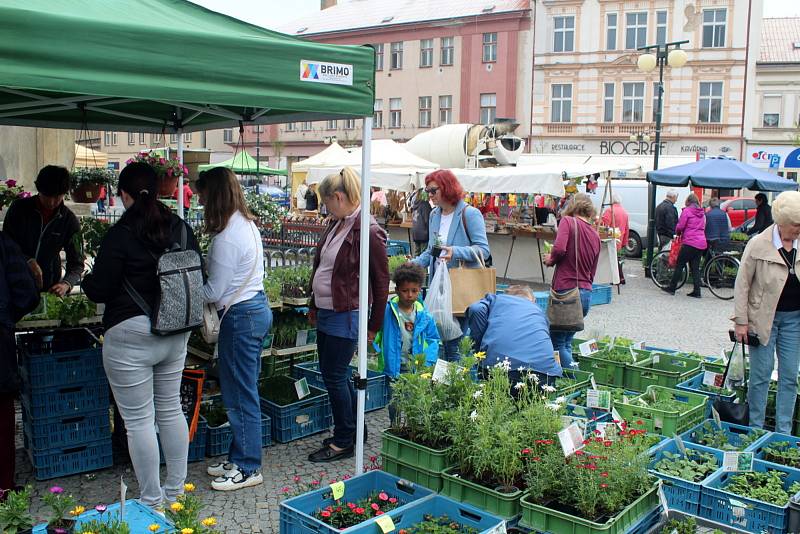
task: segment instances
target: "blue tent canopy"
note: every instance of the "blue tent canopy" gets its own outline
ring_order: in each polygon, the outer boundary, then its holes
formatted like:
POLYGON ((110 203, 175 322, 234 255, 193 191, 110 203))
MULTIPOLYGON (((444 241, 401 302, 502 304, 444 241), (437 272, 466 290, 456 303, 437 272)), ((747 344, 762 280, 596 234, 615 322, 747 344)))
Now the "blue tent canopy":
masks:
POLYGON ((798 190, 798 183, 732 159, 711 158, 686 164, 648 172, 647 180, 653 184, 667 186, 685 186, 689 184, 698 187, 721 189, 746 189, 764 191, 775 191, 798 190))

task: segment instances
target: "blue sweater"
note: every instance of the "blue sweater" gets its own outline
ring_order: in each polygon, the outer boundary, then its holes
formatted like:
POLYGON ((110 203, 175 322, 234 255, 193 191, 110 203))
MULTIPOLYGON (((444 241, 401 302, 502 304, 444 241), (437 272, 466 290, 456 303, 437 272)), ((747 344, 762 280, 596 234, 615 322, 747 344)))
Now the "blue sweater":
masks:
MULTIPOLYGON (((480 265, 476 260, 473 251, 482 256, 485 261, 489 258, 490 252, 483 216, 478 209, 467 205, 462 199, 456 206, 452 222, 444 245, 453 247, 453 257, 448 264, 448 268, 456 267, 461 260, 467 268, 475 268, 480 265), (464 227, 465 220, 469 233, 469 239, 464 227)), ((441 221, 442 210, 437 206, 430 214, 428 247, 423 253, 412 261, 422 266, 431 268, 433 262, 431 253, 441 221)))
POLYGON ((706 221, 705 234, 707 240, 717 240, 723 243, 728 242, 730 237, 728 215, 719 208, 717 207, 709 210, 706 214, 706 221))
MULTIPOLYGON (((374 346, 378 352, 379 361, 387 375, 394 378, 400 374, 402 341, 402 330, 404 323, 399 316, 398 302, 399 298, 396 296, 387 302, 382 329, 376 336, 374 346)), ((412 339, 412 355, 425 354, 427 365, 433 365, 438 357, 440 338, 434 319, 418 300, 415 304, 416 308, 416 314, 412 339)))

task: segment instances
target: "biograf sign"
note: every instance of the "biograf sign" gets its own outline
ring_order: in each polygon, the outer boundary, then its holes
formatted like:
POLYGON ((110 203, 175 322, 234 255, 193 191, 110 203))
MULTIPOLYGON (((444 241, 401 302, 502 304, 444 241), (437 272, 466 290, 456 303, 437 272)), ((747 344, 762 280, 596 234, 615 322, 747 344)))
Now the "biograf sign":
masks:
POLYGON ((353 86, 353 65, 304 60, 300 61, 300 80, 307 82, 353 86))
POLYGON ((800 148, 793 146, 769 145, 749 145, 746 154, 748 163, 755 166, 763 168, 782 168, 791 169, 800 168, 800 148))

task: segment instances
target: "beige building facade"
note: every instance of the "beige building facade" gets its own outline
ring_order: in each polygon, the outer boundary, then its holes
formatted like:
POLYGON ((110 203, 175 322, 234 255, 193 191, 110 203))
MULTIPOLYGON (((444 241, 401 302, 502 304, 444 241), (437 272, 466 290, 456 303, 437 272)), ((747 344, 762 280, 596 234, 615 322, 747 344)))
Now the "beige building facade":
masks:
POLYGON ((536 153, 585 153, 631 155, 652 154, 655 150, 655 116, 657 97, 658 69, 648 74, 637 69, 638 47, 659 43, 689 40, 682 48, 688 53, 688 63, 681 68, 665 67, 661 153, 671 155, 722 155, 740 158, 744 155, 746 139, 751 133, 755 93, 753 79, 759 47, 762 5, 760 0, 544 0, 535 4, 535 35, 533 85, 533 112, 530 151, 536 153))
POLYGON ((76 136, 74 130, 45 129, 9 126, 0 126, 0 180, 15 179, 29 191, 35 191, 34 182, 39 170, 44 166, 49 164, 71 167, 75 156, 75 142, 76 136))

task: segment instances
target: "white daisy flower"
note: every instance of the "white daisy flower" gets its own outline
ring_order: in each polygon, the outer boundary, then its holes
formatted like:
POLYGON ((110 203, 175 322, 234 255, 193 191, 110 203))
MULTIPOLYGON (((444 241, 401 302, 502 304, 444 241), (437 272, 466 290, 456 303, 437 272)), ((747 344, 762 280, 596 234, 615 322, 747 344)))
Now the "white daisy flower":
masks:
POLYGON ((551 393, 556 391, 556 388, 550 385, 544 384, 546 385, 542 385, 541 388, 544 392, 551 393))
POLYGON ((514 389, 519 390, 527 386, 526 385, 524 382, 519 382, 515 384, 514 389))
POLYGON ((482 396, 483 392, 482 390, 478 390, 473 393, 473 398, 476 399, 480 398, 482 396))
POLYGON ((473 421, 474 421, 478 418, 478 414, 476 410, 473 410, 470 415, 470 419, 473 421))
POLYGON ((578 368, 579 367, 579 363, 575 361, 571 362, 570 366, 574 368, 578 368))
POLYGON ((554 411, 556 411, 560 410, 561 407, 557 404, 552 403, 548 403, 544 405, 546 406, 546 407, 554 411))
POLYGON ((557 404, 565 404, 566 402, 566 397, 564 396, 560 396, 556 398, 554 402, 557 404))

